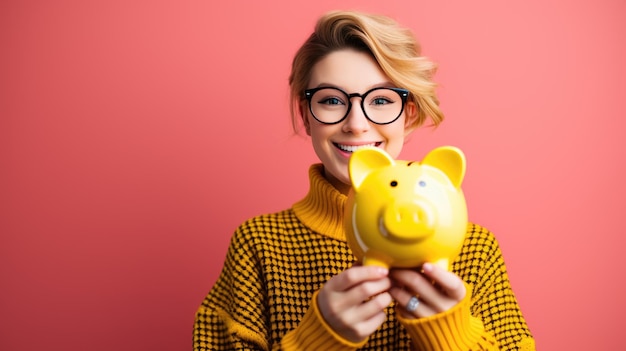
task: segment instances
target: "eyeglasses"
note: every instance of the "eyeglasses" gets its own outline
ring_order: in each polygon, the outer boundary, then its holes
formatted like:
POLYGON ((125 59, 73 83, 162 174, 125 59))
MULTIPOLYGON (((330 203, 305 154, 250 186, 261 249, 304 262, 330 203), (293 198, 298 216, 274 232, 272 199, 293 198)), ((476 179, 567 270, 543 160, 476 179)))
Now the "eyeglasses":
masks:
POLYGON ((380 87, 369 90, 363 94, 355 93, 349 94, 339 88, 329 87, 317 87, 319 88, 307 89, 304 93, 309 105, 309 109, 314 118, 321 123, 326 124, 336 124, 344 120, 348 115, 351 109, 353 97, 360 97, 361 101, 360 105, 366 118, 373 123, 381 125, 389 124, 395 121, 399 118, 403 111, 409 94, 409 90, 398 88, 388 88, 380 87))

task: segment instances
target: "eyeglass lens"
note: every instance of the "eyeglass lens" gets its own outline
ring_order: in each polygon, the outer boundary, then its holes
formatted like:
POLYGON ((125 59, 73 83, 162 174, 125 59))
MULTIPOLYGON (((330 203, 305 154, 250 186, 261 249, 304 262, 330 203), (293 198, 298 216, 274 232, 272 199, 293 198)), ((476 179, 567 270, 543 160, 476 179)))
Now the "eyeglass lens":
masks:
MULTIPOLYGON (((364 96, 361 97, 361 101, 355 103, 361 106, 366 117, 375 123, 382 124, 393 122, 401 113, 403 109, 403 100, 399 93, 393 90, 386 88, 377 88, 367 92, 364 96)), ((315 91, 310 100, 311 111, 315 118, 324 123, 336 123, 344 119, 348 114, 352 104, 349 96, 341 90, 329 87, 315 91)))

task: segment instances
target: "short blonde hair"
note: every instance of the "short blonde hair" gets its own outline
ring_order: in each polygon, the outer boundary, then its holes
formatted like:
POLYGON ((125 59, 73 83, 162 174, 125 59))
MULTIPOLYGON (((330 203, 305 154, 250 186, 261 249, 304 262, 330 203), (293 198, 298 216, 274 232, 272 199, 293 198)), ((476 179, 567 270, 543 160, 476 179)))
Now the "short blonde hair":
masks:
POLYGON ((297 52, 293 60, 291 73, 289 78, 290 90, 290 111, 294 131, 298 133, 298 107, 305 100, 304 93, 310 80, 312 70, 315 64, 332 52, 348 48, 368 53, 376 60, 383 71, 396 86, 410 90, 409 101, 414 102, 417 107, 417 115, 413 127, 420 127, 429 117, 435 127, 444 119, 435 90, 437 85, 433 82, 432 78, 436 70, 436 64, 421 54, 421 47, 411 31, 398 25, 397 21, 385 16, 349 11, 333 11, 325 14, 318 21, 313 32, 297 52))

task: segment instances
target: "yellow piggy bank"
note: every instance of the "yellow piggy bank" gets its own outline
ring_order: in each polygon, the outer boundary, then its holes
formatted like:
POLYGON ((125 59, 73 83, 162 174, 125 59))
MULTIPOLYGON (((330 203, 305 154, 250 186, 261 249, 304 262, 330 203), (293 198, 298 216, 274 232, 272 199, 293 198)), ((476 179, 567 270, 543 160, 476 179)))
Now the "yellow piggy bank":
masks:
POLYGON ((349 174, 352 186, 346 203, 344 220, 348 244, 355 255, 364 265, 377 265, 387 267, 417 267, 428 261, 450 271, 451 263, 459 253, 466 233, 468 219, 465 199, 461 187, 466 168, 465 155, 457 147, 445 146, 434 149, 428 153, 421 162, 394 160, 382 149, 371 147, 360 149, 354 152, 349 161, 349 174))

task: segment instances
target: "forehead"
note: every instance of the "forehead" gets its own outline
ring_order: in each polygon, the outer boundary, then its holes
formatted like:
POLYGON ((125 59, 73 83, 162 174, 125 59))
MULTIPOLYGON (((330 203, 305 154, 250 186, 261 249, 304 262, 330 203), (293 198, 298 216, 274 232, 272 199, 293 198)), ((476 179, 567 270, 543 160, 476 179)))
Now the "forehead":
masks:
POLYGON ((378 86, 389 86, 390 80, 384 73, 377 63, 369 54, 351 49, 345 49, 330 53, 314 65, 311 73, 311 77, 308 88, 312 88, 322 86, 332 86, 341 88, 349 92, 363 92, 371 88, 378 86))

